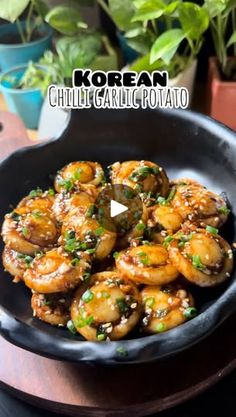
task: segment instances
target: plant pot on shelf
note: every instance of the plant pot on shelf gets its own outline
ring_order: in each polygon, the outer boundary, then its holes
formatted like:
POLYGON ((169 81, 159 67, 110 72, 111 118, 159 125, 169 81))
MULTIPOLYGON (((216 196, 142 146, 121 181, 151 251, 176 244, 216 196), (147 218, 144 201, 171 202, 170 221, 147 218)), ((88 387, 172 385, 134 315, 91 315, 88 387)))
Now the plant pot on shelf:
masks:
MULTIPOLYGON (((207 100, 208 114, 215 119, 225 124, 231 128, 236 130, 236 81, 226 81, 222 80, 219 69, 217 58, 211 57, 209 60, 208 76, 207 95, 207 100)), ((236 58, 228 58, 231 59, 236 59, 236 58)))
POLYGON ((0 91, 2 92, 7 103, 8 109, 13 113, 18 114, 23 121, 25 125, 28 129, 37 129, 43 100, 41 90, 37 89, 19 89, 14 87, 15 83, 19 81, 22 77, 27 68, 27 65, 23 65, 21 66, 12 68, 12 69, 5 72, 1 75, 0 84, 0 91))
MULTIPOLYGON (((38 28, 37 35, 31 42, 22 43, 18 31, 16 23, 9 23, 0 25, 0 70, 5 71, 20 64, 24 64, 30 61, 38 61, 40 57, 42 57, 45 51, 51 47, 52 38, 53 34, 53 30, 48 24, 43 24, 38 28)), ((26 22, 22 22, 23 28, 26 22)))
POLYGON ((111 70, 117 70, 118 68, 118 60, 116 52, 110 43, 109 39, 105 36, 102 36, 103 52, 95 58, 95 60, 89 66, 93 71, 96 70, 108 71, 111 70))

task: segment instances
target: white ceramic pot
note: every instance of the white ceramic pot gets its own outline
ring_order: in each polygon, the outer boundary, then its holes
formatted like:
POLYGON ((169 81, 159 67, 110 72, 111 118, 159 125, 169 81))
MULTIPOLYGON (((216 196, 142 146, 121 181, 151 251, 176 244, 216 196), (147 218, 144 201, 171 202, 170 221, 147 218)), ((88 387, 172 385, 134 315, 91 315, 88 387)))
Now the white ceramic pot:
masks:
MULTIPOLYGON (((180 72, 175 78, 169 79, 169 86, 174 87, 184 87, 188 89, 189 93, 189 108, 191 105, 194 88, 195 78, 197 66, 197 61, 196 59, 192 61, 191 61, 184 71, 180 72)), ((140 91, 138 91, 136 95, 137 99, 141 99, 141 92, 142 88, 141 86, 140 91)), ((120 71, 128 71, 130 67, 126 66, 120 71)))

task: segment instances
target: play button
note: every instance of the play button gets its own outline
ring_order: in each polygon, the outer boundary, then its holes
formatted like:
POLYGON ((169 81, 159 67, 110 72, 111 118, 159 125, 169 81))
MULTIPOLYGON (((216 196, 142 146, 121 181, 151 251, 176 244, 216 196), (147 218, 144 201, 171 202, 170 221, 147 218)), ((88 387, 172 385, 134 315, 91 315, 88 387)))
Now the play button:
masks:
POLYGON ((128 207, 114 200, 111 200, 110 203, 110 215, 112 218, 115 217, 120 214, 123 213, 128 210, 128 207))
POLYGON ((102 227, 108 230, 123 234, 127 232, 131 229, 141 220, 143 212, 143 205, 140 197, 137 191, 125 185, 118 184, 114 185, 108 184, 102 189, 97 198, 95 203, 96 209, 96 217, 102 227))

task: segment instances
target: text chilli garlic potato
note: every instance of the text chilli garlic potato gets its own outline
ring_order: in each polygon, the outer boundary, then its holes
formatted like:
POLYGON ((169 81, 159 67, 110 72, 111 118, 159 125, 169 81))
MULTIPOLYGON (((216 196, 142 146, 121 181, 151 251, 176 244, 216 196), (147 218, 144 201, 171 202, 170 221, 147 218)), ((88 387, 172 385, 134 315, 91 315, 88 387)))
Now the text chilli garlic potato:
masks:
POLYGON ((154 163, 149 161, 127 161, 121 163, 117 162, 110 166, 110 175, 112 184, 122 184, 134 189, 141 193, 150 193, 159 194, 164 197, 166 197, 168 193, 169 189, 169 181, 164 169, 160 167, 154 163))
POLYGON ((168 283, 176 279, 179 274, 175 266, 170 261, 168 252, 162 245, 154 244, 145 244, 139 246, 130 248, 124 251, 121 251, 116 258, 116 266, 121 275, 139 284, 160 285, 168 283))
POLYGON ((193 283, 202 287, 209 287, 217 285, 225 281, 231 274, 233 267, 233 254, 229 244, 220 236, 217 234, 218 230, 208 225, 206 229, 197 228, 191 225, 177 232, 173 237, 169 239, 168 249, 170 258, 173 264, 184 277, 193 283))
POLYGON ((199 226, 204 227, 208 225, 215 227, 221 227, 226 221, 230 211, 227 207, 224 199, 220 196, 208 190, 196 181, 188 179, 183 179, 174 182, 175 186, 175 194, 170 204, 180 213, 184 220, 188 220, 199 225, 199 226))
POLYGON ((38 318, 43 321, 51 325, 56 326, 65 326, 70 319, 70 307, 72 300, 72 294, 70 293, 43 294, 38 293, 33 293, 31 299, 31 305, 33 312, 33 316, 38 318))
POLYGON ((86 278, 90 271, 91 266, 90 259, 90 255, 82 251, 76 254, 76 258, 70 255, 61 247, 55 248, 47 252, 40 257, 36 257, 31 264, 31 267, 26 270, 23 277, 26 286, 37 292, 46 294, 48 293, 65 292, 76 287, 86 278))
POLYGON ((76 330, 85 338, 92 341, 113 340, 117 340, 122 338, 128 334, 137 324, 140 318, 142 309, 140 293, 134 283, 123 280, 118 272, 114 271, 106 271, 92 275, 89 286, 85 285, 80 286, 77 291, 71 307, 71 317, 76 330))
POLYGON ((82 183, 84 186, 92 186, 90 185, 99 186, 104 183, 104 173, 102 168, 100 164, 96 162, 86 161, 78 161, 70 163, 60 170, 57 174, 55 179, 54 186, 57 192, 66 191, 70 191, 75 190, 79 188, 82 183))
POLYGON ((147 286, 142 289, 141 294, 144 310, 144 315, 142 321, 142 331, 149 333, 159 333, 173 328, 183 323, 188 319, 194 317, 196 314, 196 309, 193 307, 194 303, 192 295, 184 288, 179 284, 171 284, 173 285, 161 286, 147 286))
POLYGON ((97 220, 93 218, 89 218, 80 214, 76 210, 65 218, 62 228, 62 233, 61 242, 69 251, 74 252, 77 248, 82 250, 86 250, 93 255, 94 259, 99 260, 103 260, 110 254, 114 247, 116 240, 116 233, 110 231, 102 227, 97 220))

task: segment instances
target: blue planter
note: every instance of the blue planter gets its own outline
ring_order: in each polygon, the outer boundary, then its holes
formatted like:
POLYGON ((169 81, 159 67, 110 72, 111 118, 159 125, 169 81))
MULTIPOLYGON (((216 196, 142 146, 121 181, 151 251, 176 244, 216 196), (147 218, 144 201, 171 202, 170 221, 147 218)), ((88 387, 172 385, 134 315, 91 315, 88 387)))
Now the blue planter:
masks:
POLYGON ((0 25, 0 71, 5 71, 20 64, 24 64, 30 61, 38 61, 39 58, 43 56, 44 52, 51 47, 51 43, 53 34, 53 29, 48 25, 44 24, 43 23, 39 29, 42 33, 42 37, 38 40, 23 44, 22 43, 14 44, 1 43, 2 39, 10 40, 12 36, 19 34, 15 23, 13 24, 9 23, 0 25))
POLYGON ((36 129, 38 126, 41 109, 43 102, 43 98, 40 90, 36 89, 15 89, 12 83, 11 79, 19 81, 23 75, 27 67, 25 64, 24 66, 16 67, 2 74, 0 82, 0 89, 4 96, 8 106, 8 109, 13 113, 17 114, 23 121, 25 125, 28 129, 36 129))

